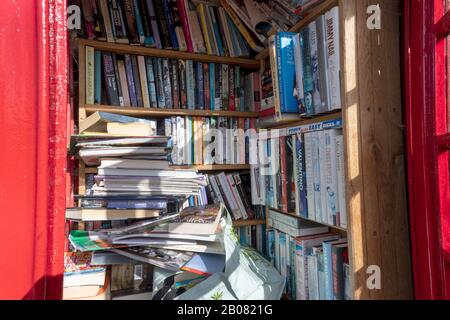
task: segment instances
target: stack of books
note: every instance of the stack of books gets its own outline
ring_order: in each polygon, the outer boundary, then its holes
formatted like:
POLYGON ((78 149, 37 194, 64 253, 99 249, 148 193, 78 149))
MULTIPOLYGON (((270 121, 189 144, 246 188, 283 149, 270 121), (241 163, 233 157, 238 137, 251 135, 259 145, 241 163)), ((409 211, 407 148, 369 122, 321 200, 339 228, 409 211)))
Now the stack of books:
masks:
MULTIPOLYGON (((182 272, 187 274, 183 281, 189 280, 198 283, 214 273, 223 271, 225 264, 224 248, 217 235, 221 231, 220 222, 224 212, 224 206, 216 205, 189 207, 178 213, 170 213, 153 218, 136 220, 131 224, 124 226, 94 231, 74 230, 70 231, 69 240, 72 248, 83 253, 92 253, 91 259, 97 263, 102 263, 102 267, 92 267, 91 275, 102 272, 103 278, 92 276, 84 282, 77 279, 65 282, 65 286, 82 286, 82 283, 100 282, 104 281, 105 265, 136 265, 152 266, 153 278, 157 277, 155 273, 167 272, 171 275, 182 272)), ((153 284, 151 297, 158 295, 157 285, 153 284)), ((118 287, 112 274, 112 288, 118 287)), ((174 287, 170 289, 180 295, 179 288, 174 287)), ((64 278, 70 279, 71 275, 68 271, 64 278)), ((74 255, 80 253, 70 253, 67 255, 74 255)), ((147 294, 142 298, 149 298, 147 294)))
POLYGON ((299 300, 351 300, 351 291, 349 273, 348 246, 347 239, 335 234, 327 232, 327 228, 316 223, 295 219, 272 210, 269 213, 269 223, 272 227, 267 230, 268 254, 278 271, 286 277, 286 292, 291 298, 299 300))
POLYGON ((311 116, 341 109, 341 81, 339 35, 339 7, 334 7, 311 23, 299 33, 287 32, 281 32, 269 38, 269 51, 271 71, 271 77, 265 71, 262 78, 262 93, 264 102, 261 109, 260 125, 264 125, 279 121, 296 119, 302 116, 311 116))
POLYGON ((118 54, 111 52, 98 50, 86 45, 86 105, 96 104, 118 106, 169 109, 194 109, 219 111, 224 110, 250 112, 259 111, 260 105, 260 86, 259 73, 247 71, 238 66, 201 62, 189 60, 182 60, 127 54, 118 54))

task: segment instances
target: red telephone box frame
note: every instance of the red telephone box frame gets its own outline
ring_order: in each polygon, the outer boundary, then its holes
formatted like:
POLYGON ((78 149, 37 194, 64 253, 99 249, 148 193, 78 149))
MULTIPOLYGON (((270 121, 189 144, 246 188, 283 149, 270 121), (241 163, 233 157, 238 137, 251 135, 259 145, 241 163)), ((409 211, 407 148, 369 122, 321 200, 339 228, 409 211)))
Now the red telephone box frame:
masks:
POLYGON ((415 296, 419 299, 450 299, 450 199, 449 176, 449 136, 447 128, 446 35, 450 30, 449 16, 445 9, 442 0, 409 0, 405 2, 404 35, 404 83, 407 135, 408 178, 413 271, 414 275, 415 296))
POLYGON ((66 0, 43 0, 39 1, 19 0, 5 0, 0 2, 0 19, 1 23, 0 42, 0 125, 0 149, 1 155, 0 178, 0 211, 2 218, 0 225, 0 251, 1 255, 0 272, 0 299, 60 299, 62 294, 63 256, 64 249, 65 175, 67 147, 66 139, 67 81, 67 33, 66 0))

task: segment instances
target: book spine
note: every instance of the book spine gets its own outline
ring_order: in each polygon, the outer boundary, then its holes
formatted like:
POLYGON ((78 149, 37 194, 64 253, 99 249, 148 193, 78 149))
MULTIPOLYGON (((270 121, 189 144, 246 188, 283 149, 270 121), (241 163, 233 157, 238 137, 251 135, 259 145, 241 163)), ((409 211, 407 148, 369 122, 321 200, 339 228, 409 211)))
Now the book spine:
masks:
POLYGON ((209 36, 205 10, 206 6, 201 3, 197 6, 197 10, 201 27, 205 43, 206 49, 208 55, 212 55, 216 53, 213 50, 212 44, 212 40, 209 36))
POLYGON ((119 100, 119 104, 120 106, 124 106, 124 100, 122 91, 120 83, 121 83, 121 80, 118 67, 117 58, 116 54, 114 53, 112 53, 113 62, 115 74, 116 84, 117 82, 117 88, 119 100))
POLYGON ((312 94, 313 98, 313 102, 315 113, 320 113, 322 110, 322 102, 320 88, 320 67, 319 63, 318 42, 318 38, 316 22, 314 21, 308 25, 310 46, 309 45, 310 50, 311 64, 312 73, 313 89, 312 94))
POLYGON ((250 145, 250 137, 247 133, 250 128, 250 119, 239 118, 238 128, 239 128, 237 136, 238 136, 238 145, 239 155, 237 163, 240 164, 250 164, 249 154, 250 150, 249 151, 250 145))
POLYGON ((229 66, 228 73, 229 77, 228 88, 228 102, 229 110, 232 111, 236 111, 235 96, 235 69, 233 66, 229 66))
POLYGON ((214 33, 214 36, 215 42, 217 46, 217 54, 221 56, 225 56, 224 46, 223 45, 221 35, 221 31, 220 31, 215 11, 213 6, 208 6, 209 11, 209 15, 212 25, 212 29, 214 33))
POLYGON ((95 102, 95 51, 93 47, 87 46, 86 47, 86 90, 86 104, 94 104, 95 102))
POLYGON ((280 140, 280 157, 281 179, 281 210, 284 212, 288 212, 287 197, 287 182, 286 169, 287 171, 286 164, 286 137, 283 136, 279 138, 280 140))
POLYGON ((189 52, 194 52, 192 43, 190 27, 189 26, 189 21, 187 15, 187 13, 189 9, 187 2, 184 0, 177 0, 177 5, 179 9, 182 26, 186 43, 188 53, 189 52))
POLYGON ((249 219, 248 218, 248 216, 242 200, 236 185, 236 181, 234 180, 234 176, 231 174, 227 174, 226 177, 230 187, 232 194, 234 200, 240 213, 239 213, 243 220, 249 219))
POLYGON ((206 53, 207 49, 205 45, 205 41, 202 34, 202 29, 201 29, 199 20, 197 14, 197 12, 195 11, 188 10, 187 15, 189 21, 189 25, 191 32, 192 41, 193 47, 193 52, 198 53, 206 53))
POLYGON ((131 59, 133 71, 133 75, 135 86, 137 102, 137 106, 139 107, 143 107, 144 105, 142 91, 140 83, 140 77, 138 65, 137 60, 137 56, 133 55, 131 55, 131 59))
POLYGON ((176 130, 177 134, 176 139, 177 137, 177 148, 178 152, 177 156, 178 164, 186 164, 186 154, 185 147, 186 143, 185 138, 185 127, 184 129, 185 120, 183 117, 177 116, 176 119, 177 126, 176 130))
POLYGON ((340 134, 335 137, 336 153, 336 166, 337 184, 338 196, 339 210, 337 214, 337 225, 342 226, 340 227, 347 228, 346 200, 345 202, 345 166, 343 138, 342 134, 340 134))
POLYGON ((154 63, 155 61, 154 67, 156 71, 156 90, 158 102, 158 108, 166 108, 166 104, 164 91, 163 72, 163 63, 162 58, 154 58, 154 63))
POLYGON ((323 15, 316 20, 318 44, 318 54, 319 56, 318 61, 320 76, 320 84, 319 82, 322 104, 320 107, 319 112, 324 112, 328 110, 331 105, 331 99, 329 85, 328 63, 327 52, 327 40, 326 27, 325 16, 323 15))
POLYGON ((269 49, 270 66, 272 78, 273 94, 274 100, 275 114, 277 117, 281 116, 281 102, 280 87, 278 71, 277 58, 277 37, 278 36, 274 35, 269 38, 269 49))
POLYGON ((163 47, 160 35, 160 29, 159 29, 155 11, 153 0, 146 0, 147 9, 149 16, 151 28, 153 32, 154 39, 156 47, 161 49, 163 47))
POLYGON ((132 63, 130 55, 126 54, 125 56, 124 54, 125 61, 125 65, 127 78, 127 82, 128 84, 131 103, 131 106, 136 107, 138 106, 136 90, 136 85, 134 80, 133 69, 132 63))
POLYGON ((214 110, 218 110, 216 111, 222 110, 222 100, 221 96, 222 84, 221 85, 222 79, 222 69, 221 65, 217 64, 215 64, 215 82, 214 89, 215 87, 214 94, 214 98, 215 96, 214 103, 214 110))
POLYGON ((185 151, 186 157, 186 164, 188 165, 192 165, 193 163, 193 122, 192 117, 188 116, 186 116, 185 127, 186 128, 185 145, 186 153, 185 151))
POLYGON ((324 260, 323 249, 321 252, 317 253, 317 263, 318 283, 318 294, 319 300, 325 300, 326 298, 326 290, 325 275, 324 260))
POLYGON ((294 53, 296 81, 296 86, 295 93, 297 100, 298 110, 301 115, 305 115, 306 111, 304 103, 304 94, 303 71, 303 63, 301 43, 300 34, 296 34, 294 37, 294 53))
POLYGON ((144 42, 143 42, 145 46, 154 47, 155 45, 155 41, 153 33, 151 26, 150 17, 146 3, 146 0, 137 0, 137 5, 140 12, 140 17, 142 21, 143 32, 144 36, 144 42))
POLYGON ((261 110, 261 80, 259 72, 253 72, 252 75, 253 87, 254 91, 253 96, 253 100, 254 110, 251 111, 258 112, 261 110))
POLYGON ((186 63, 186 78, 187 104, 187 108, 190 109, 195 109, 195 81, 194 68, 194 64, 192 60, 187 60, 186 63))
POLYGON ((204 82, 203 63, 201 62, 196 62, 197 68, 196 66, 197 82, 196 80, 197 88, 196 92, 197 94, 197 107, 200 109, 205 109, 205 99, 204 82))
POLYGON ((214 55, 220 55, 220 54, 216 37, 214 30, 214 28, 211 15, 211 6, 205 5, 204 7, 204 11, 206 24, 208 35, 210 42, 213 56, 214 55))
POLYGON ((162 4, 163 10, 167 24, 167 27, 169 32, 170 40, 172 44, 172 49, 177 50, 179 49, 178 39, 177 38, 175 30, 174 22, 172 18, 173 18, 169 8, 169 0, 161 0, 162 4))
POLYGON ((317 256, 313 254, 309 254, 307 257, 308 279, 308 290, 309 300, 318 300, 318 293, 317 272, 317 256))
POLYGON ((145 57, 146 69, 147 74, 148 88, 150 104, 152 108, 157 108, 158 104, 157 100, 155 76, 153 64, 153 58, 149 57, 145 57))
POLYGON ((221 88, 222 102, 222 110, 229 110, 229 65, 225 64, 222 64, 222 80, 221 84, 222 84, 221 88))
POLYGON ((103 69, 106 89, 108 97, 108 100, 111 105, 118 106, 120 105, 119 100, 117 86, 113 61, 112 54, 108 52, 102 52, 103 62, 103 69))
POLYGON ((139 41, 141 44, 145 44, 146 36, 145 36, 143 20, 143 16, 141 13, 141 11, 139 5, 138 0, 133 0, 133 7, 135 15, 136 24, 137 30, 138 36, 139 34, 139 41))
POLYGON ((209 66, 209 93, 210 105, 209 109, 211 110, 215 110, 215 72, 216 68, 214 63, 210 63, 209 66))
POLYGON ((311 115, 315 114, 313 102, 313 89, 314 91, 313 82, 313 75, 312 70, 311 55, 309 34, 309 30, 306 28, 300 32, 300 43, 302 52, 303 68, 304 103, 306 112, 307 115, 311 115))
POLYGON ((332 262, 332 267, 333 289, 333 300, 344 300, 344 283, 343 262, 344 264, 343 257, 345 247, 339 246, 332 246, 332 256, 331 254, 332 262))
POLYGON ((156 13, 158 25, 158 27, 161 33, 161 38, 163 47, 166 49, 173 49, 172 44, 170 33, 167 22, 162 2, 165 0, 154 0, 154 2, 156 13))
POLYGON ((186 62, 183 60, 178 60, 179 83, 180 93, 180 106, 183 110, 187 108, 187 93, 186 72, 186 62))
POLYGON ((143 98, 143 105, 146 109, 151 107, 149 94, 148 87, 148 83, 145 58, 144 56, 137 56, 138 65, 140 78, 142 96, 143 98))
POLYGON ((330 88, 331 101, 330 110, 341 109, 341 96, 340 73, 339 30, 339 7, 334 7, 329 11, 325 14, 327 35, 327 49, 328 65, 328 69, 330 88))
POLYGON ((312 220, 316 220, 315 196, 314 171, 314 154, 313 133, 305 133, 303 137, 304 144, 305 164, 306 185, 307 205, 307 210, 308 218, 312 220))
POLYGON ((231 187, 225 174, 221 173, 216 176, 218 178, 219 184, 219 188, 221 188, 222 195, 226 198, 231 208, 231 209, 233 216, 236 220, 242 218, 242 216, 240 212, 237 204, 235 201, 231 187))
MULTIPOLYGON (((296 161, 297 177, 297 182, 296 186, 297 190, 297 194, 299 199, 297 207, 297 214, 305 218, 309 218, 309 202, 307 190, 307 183, 306 158, 305 144, 303 138, 301 134, 296 134, 296 151, 294 156, 296 161)), ((311 198, 311 208, 313 211, 314 203, 311 198)), ((313 155, 310 153, 309 158, 313 155)), ((312 183, 310 187, 313 187, 312 183)), ((311 150, 308 151, 311 152, 311 150)))
POLYGON ((114 34, 113 34, 111 18, 109 13, 108 4, 108 0, 99 0, 98 3, 100 8, 100 12, 103 20, 103 24, 105 29, 107 42, 113 43, 114 41, 114 34))
MULTIPOLYGON (((94 104, 101 104, 101 93, 102 89, 101 86, 102 78, 101 74, 102 70, 101 57, 101 52, 97 50, 95 50, 95 55, 94 66, 95 72, 94 76, 95 82, 94 80, 95 86, 94 104)), ((88 61, 88 56, 87 59, 88 61)))
POLYGON ((132 44, 140 44, 140 39, 139 34, 137 30, 137 27, 135 13, 133 7, 133 0, 120 0, 123 5, 125 15, 127 24, 131 39, 130 39, 132 44))
POLYGON ((169 61, 171 73, 170 71, 171 78, 172 90, 172 94, 173 108, 176 109, 180 109, 180 92, 179 83, 178 68, 178 64, 177 60, 171 60, 169 61))
POLYGON ((181 51, 188 51, 187 44, 182 24, 180 10, 179 6, 177 4, 177 0, 169 0, 168 5, 169 3, 169 10, 171 14, 172 18, 172 22, 174 27, 179 49, 181 51))
POLYGON ((90 39, 94 39, 95 37, 95 30, 93 12, 91 4, 89 0, 82 0, 82 6, 84 19, 86 34, 89 40, 90 39))
POLYGON ((337 165, 336 156, 337 152, 336 148, 335 137, 339 135, 340 131, 339 129, 332 129, 330 130, 325 130, 324 133, 324 160, 325 168, 324 166, 325 176, 325 186, 324 184, 326 198, 328 223, 337 226, 338 224, 339 200, 337 180, 337 165))
POLYGON ((312 136, 312 151, 313 177, 314 209, 315 217, 314 217, 316 221, 322 221, 322 205, 321 198, 322 200, 321 193, 321 179, 320 154, 319 156, 320 151, 319 132, 313 132, 311 136, 312 136))
POLYGON ((122 91, 123 99, 124 106, 131 106, 129 91, 127 80, 125 64, 126 63, 122 60, 118 60, 117 63, 120 81, 121 91, 122 91))
POLYGON ((122 15, 122 13, 118 0, 109 0, 109 4, 111 19, 112 17, 113 27, 113 32, 115 37, 115 41, 117 42, 124 43, 129 43, 129 40, 127 39, 127 35, 122 15))
POLYGON ((237 111, 243 111, 242 108, 240 101, 240 97, 242 93, 241 82, 240 77, 241 79, 241 71, 239 66, 234 66, 234 79, 235 83, 234 84, 234 89, 235 101, 234 103, 236 112, 237 111))
POLYGON ((253 219, 254 217, 254 213, 250 202, 248 198, 247 194, 244 189, 243 183, 238 173, 233 173, 233 177, 235 181, 239 196, 241 200, 243 205, 248 219, 253 219))
POLYGON ((162 74, 163 78, 163 87, 165 103, 165 107, 169 109, 173 109, 172 90, 170 75, 170 71, 169 60, 167 59, 162 59, 162 64, 163 70, 162 74))
POLYGON ((209 67, 209 63, 203 63, 203 81, 204 83, 202 87, 204 99, 204 108, 208 110, 210 110, 211 106, 210 87, 210 80, 209 67))

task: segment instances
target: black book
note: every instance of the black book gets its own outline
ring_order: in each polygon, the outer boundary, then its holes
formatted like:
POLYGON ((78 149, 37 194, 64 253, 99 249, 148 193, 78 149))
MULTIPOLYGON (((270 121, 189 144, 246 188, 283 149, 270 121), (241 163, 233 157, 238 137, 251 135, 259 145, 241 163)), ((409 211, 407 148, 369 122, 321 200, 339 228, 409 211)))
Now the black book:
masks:
POLYGON ((148 9, 145 3, 146 0, 138 0, 137 3, 139 7, 139 10, 141 14, 141 19, 144 33, 145 37, 144 45, 149 46, 155 46, 155 41, 153 35, 153 33, 150 22, 150 16, 147 9, 148 9))
POLYGON ((112 54, 109 52, 102 52, 103 68, 104 78, 107 96, 108 96, 108 101, 110 105, 120 106, 118 91, 117 81, 116 81, 114 64, 112 54))
POLYGON ((115 53, 112 53, 113 62, 114 66, 116 82, 117 84, 117 88, 119 100, 119 104, 120 106, 124 106, 124 102, 122 90, 121 85, 120 86, 121 81, 118 68, 117 61, 117 57, 115 53))
POLYGON ((180 100, 180 105, 181 109, 186 109, 187 107, 187 100, 186 73, 186 64, 184 60, 178 60, 178 66, 179 80, 180 100))
POLYGON ((136 18, 133 6, 133 0, 121 0, 121 2, 123 6, 123 10, 125 14, 126 19, 126 23, 127 29, 129 33, 130 38, 130 42, 133 44, 140 44, 140 39, 137 27, 136 18))
POLYGON ((137 62, 137 58, 135 55, 131 55, 131 59, 133 71, 133 75, 135 87, 136 92, 137 106, 142 107, 144 106, 143 101, 141 85, 141 83, 139 75, 139 71, 137 62))
POLYGON ((109 0, 108 5, 109 7, 112 24, 113 32, 115 37, 115 41, 121 43, 129 43, 129 42, 124 21, 124 14, 118 0, 109 0))
POLYGON ((158 23, 158 27, 160 31, 161 39, 162 44, 165 49, 172 49, 172 43, 168 26, 163 7, 162 2, 161 0, 154 0, 154 5, 156 12, 156 16, 158 17, 157 21, 158 23))

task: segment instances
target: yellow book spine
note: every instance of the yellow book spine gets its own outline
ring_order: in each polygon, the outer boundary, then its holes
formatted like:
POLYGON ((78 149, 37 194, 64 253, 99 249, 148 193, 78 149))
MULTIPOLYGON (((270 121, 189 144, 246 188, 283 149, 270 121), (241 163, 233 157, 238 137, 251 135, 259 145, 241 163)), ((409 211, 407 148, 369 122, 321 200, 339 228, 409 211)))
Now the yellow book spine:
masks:
POLYGON ((204 6, 203 4, 199 4, 196 9, 197 9, 198 13, 199 13, 201 26, 202 29, 205 42, 207 51, 208 54, 212 54, 211 44, 210 40, 208 36, 208 32, 205 14, 204 10, 204 6))
POLYGON ((150 108, 150 101, 148 87, 146 69, 144 56, 138 56, 137 58, 138 62, 138 66, 140 79, 142 95, 143 98, 144 108, 150 108))
POLYGON ((85 87, 86 95, 86 104, 94 104, 94 93, 95 89, 94 80, 94 48, 89 46, 86 46, 86 71, 85 69, 86 75, 86 89, 85 87))

